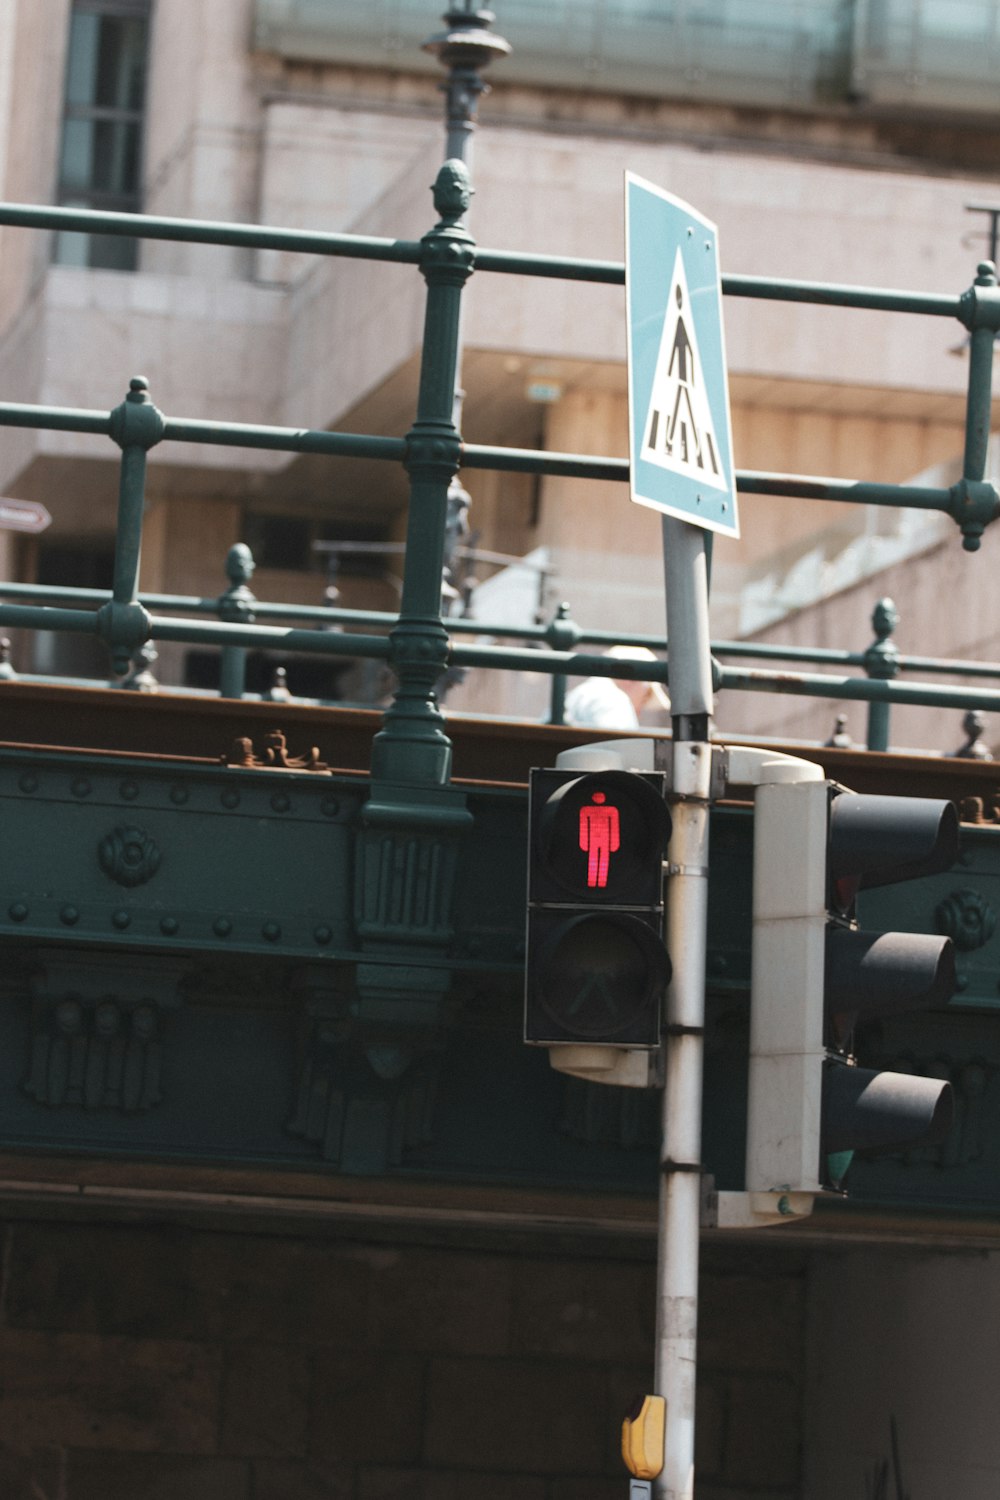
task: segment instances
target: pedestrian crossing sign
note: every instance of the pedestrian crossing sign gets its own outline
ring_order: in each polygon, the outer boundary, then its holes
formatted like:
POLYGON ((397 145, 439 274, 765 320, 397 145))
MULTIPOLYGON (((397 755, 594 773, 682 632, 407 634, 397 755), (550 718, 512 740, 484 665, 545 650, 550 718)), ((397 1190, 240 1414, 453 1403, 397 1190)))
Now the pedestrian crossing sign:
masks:
POLYGON ((681 200, 627 171, 626 176, 626 280, 631 494, 633 501, 705 528, 732 536, 739 536, 721 302, 716 226, 681 200))

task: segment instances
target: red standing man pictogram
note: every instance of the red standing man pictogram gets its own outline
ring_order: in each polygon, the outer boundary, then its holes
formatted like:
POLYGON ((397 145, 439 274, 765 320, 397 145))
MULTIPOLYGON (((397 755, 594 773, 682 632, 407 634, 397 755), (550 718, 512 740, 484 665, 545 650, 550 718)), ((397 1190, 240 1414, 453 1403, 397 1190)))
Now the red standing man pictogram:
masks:
POLYGON ((620 826, 618 809, 613 805, 606 805, 606 793, 596 790, 592 795, 592 804, 581 807, 579 818, 579 847, 588 853, 588 888, 605 888, 608 881, 610 854, 618 850, 620 845, 620 826))

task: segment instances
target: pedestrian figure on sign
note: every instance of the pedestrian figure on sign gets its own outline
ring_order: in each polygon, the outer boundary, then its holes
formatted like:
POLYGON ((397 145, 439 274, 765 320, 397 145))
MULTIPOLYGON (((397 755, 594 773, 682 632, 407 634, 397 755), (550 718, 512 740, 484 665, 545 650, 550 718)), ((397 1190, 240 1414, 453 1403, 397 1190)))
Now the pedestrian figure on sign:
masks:
POLYGON ((674 375, 675 360, 677 365, 676 377, 684 386, 694 382, 694 369, 692 368, 690 382, 688 372, 688 361, 691 355, 692 347, 684 319, 680 312, 683 306, 683 292, 679 284, 675 289, 675 298, 679 312, 676 331, 668 371, 668 375, 674 375))
POLYGON ((607 885, 611 852, 616 852, 620 846, 620 823, 618 809, 613 805, 606 805, 606 793, 596 790, 592 795, 593 806, 587 805, 581 807, 579 818, 579 840, 581 849, 588 853, 588 888, 603 888, 607 885))

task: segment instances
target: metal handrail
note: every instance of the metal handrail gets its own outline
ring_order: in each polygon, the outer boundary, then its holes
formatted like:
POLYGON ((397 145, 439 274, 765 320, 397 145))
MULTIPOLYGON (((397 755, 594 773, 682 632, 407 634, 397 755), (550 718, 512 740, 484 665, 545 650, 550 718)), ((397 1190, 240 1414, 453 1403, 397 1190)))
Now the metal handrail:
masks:
MULTIPOLYGON (((112 647, 120 676, 141 640, 166 640, 222 647, 233 663, 248 647, 393 660, 392 636, 263 623, 279 619, 321 626, 349 624, 393 632, 412 611, 405 594, 400 614, 260 603, 247 590, 231 589, 228 612, 221 601, 136 591, 146 453, 160 440, 398 462, 412 469, 422 458, 420 423, 405 438, 167 417, 149 402, 144 382, 135 378, 125 404, 111 412, 0 402, 0 425, 107 435, 123 449, 115 586, 113 591, 50 589, 29 585, 0 585, 0 597, 34 602, 0 604, 0 625, 103 635, 112 647), (170 610, 216 619, 170 619, 170 610)), ((1000 319, 1000 300, 991 266, 982 265, 974 287, 959 297, 763 277, 723 276, 724 295, 956 318, 972 333, 963 478, 951 488, 878 484, 813 476, 737 471, 736 484, 742 493, 936 510, 954 516, 968 550, 976 550, 984 528, 1000 515, 1000 493, 984 480, 991 388, 990 359, 1000 319)), ((430 241, 452 235, 472 270, 622 285, 626 277, 623 263, 475 248, 444 192, 438 206, 443 220, 421 242, 45 206, 0 204, 0 224, 347 257, 420 266, 431 288, 430 241)), ((902 669, 983 678, 998 675, 989 665, 899 657, 893 646, 852 653, 746 642, 718 642, 716 655, 864 669, 867 678, 716 665, 718 686, 860 700, 879 707, 879 737, 887 733, 887 704, 904 702, 958 707, 1000 708, 1000 691, 904 684, 894 680, 902 669)), ((556 681, 577 673, 663 681, 664 665, 614 661, 578 649, 580 644, 647 643, 648 638, 582 630, 564 618, 548 625, 517 629, 467 620, 442 620, 437 648, 443 663, 551 673, 556 681), (454 641, 465 634, 537 642, 531 649, 454 641)), ((625 482, 630 470, 626 459, 465 443, 454 433, 454 466, 625 482)), ((412 596, 431 597, 426 554, 405 564, 412 596)), ((456 308, 461 286, 439 297, 439 306, 456 308)), ((458 319, 450 312, 449 335, 457 347, 458 319)), ((229 677, 242 692, 242 667, 229 677)))
MULTIPOLYGON (((717 656, 864 668, 866 652, 744 640, 712 640, 712 653, 717 656)), ((337 606, 292 604, 254 599, 253 612, 257 619, 298 621, 328 628, 335 625, 362 626, 391 630, 398 621, 397 613, 337 606)), ((95 612, 112 598, 110 590, 0 581, 0 597, 46 605, 93 606, 95 612)), ((448 634, 545 642, 553 634, 551 625, 514 625, 469 617, 445 617, 448 634)), ((933 674, 1000 680, 1000 662, 981 663, 969 660, 900 654, 895 658, 899 671, 921 671, 933 674)), ((669 646, 665 636, 594 629, 569 623, 577 644, 607 647, 616 644, 639 647, 666 654, 669 646)), ((218 616, 219 598, 140 592, 137 601, 151 611, 218 616)), ((354 644, 362 638, 353 633, 345 638, 354 644)))

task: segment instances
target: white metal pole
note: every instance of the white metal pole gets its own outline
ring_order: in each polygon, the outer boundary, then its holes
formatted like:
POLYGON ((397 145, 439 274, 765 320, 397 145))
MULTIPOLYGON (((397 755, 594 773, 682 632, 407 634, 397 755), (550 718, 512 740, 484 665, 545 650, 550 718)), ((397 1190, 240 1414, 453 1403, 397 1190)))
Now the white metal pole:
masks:
POLYGON ((668 858, 667 943, 674 971, 668 994, 658 1237, 655 1389, 667 1402, 664 1466, 652 1489, 661 1500, 692 1500, 694 1487, 694 1451, 701 1174, 701 1118, 704 1039, 709 810, 711 783, 711 721, 713 703, 708 614, 707 553, 705 531, 678 520, 663 518, 669 674, 674 729, 672 827, 668 858))

